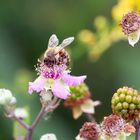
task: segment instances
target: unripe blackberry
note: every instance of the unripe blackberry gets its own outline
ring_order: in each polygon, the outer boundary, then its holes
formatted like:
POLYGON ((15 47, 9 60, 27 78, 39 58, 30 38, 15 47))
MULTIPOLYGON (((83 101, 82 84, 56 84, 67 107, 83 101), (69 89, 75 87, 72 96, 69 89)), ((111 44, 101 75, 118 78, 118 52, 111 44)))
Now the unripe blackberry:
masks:
POLYGON ((73 87, 70 87, 71 94, 67 100, 66 99, 64 103, 65 107, 67 107, 71 108, 77 105, 79 105, 83 104, 86 100, 90 99, 91 95, 90 96, 90 92, 86 84, 83 83, 83 84, 73 87))
POLYGON ((139 117, 140 109, 140 95, 137 90, 136 90, 132 88, 126 87, 122 87, 124 88, 119 88, 116 93, 115 92, 112 98, 111 105, 112 103, 112 110, 114 114, 122 116, 126 121, 131 121, 138 118, 139 117))
POLYGON ((77 85, 79 86, 71 87, 70 88, 71 94, 70 98, 73 99, 77 99, 82 98, 84 94, 89 93, 90 95, 90 93, 89 89, 87 85, 83 83, 84 84, 77 85))

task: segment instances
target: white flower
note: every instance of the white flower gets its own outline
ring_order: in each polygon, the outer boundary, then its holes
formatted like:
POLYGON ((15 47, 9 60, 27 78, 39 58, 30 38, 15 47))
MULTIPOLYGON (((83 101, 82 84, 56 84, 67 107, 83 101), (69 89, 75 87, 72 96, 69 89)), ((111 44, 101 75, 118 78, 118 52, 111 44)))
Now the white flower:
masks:
POLYGON ((16 117, 23 119, 27 118, 28 116, 28 112, 23 108, 16 108, 14 113, 16 117))
POLYGON ((13 97, 11 91, 6 89, 0 89, 0 103, 1 105, 5 105, 10 104, 13 99, 13 97))
POLYGON ((41 136, 40 140, 57 140, 56 136, 54 135, 56 134, 50 133, 46 134, 45 134, 41 136))
POLYGON ((14 97, 12 97, 10 103, 10 105, 12 105, 16 104, 16 98, 14 97))

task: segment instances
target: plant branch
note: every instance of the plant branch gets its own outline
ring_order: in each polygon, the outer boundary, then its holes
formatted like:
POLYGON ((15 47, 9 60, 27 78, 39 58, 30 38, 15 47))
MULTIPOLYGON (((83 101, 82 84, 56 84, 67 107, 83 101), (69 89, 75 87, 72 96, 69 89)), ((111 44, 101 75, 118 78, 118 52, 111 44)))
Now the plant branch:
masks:
POLYGON ((85 113, 87 120, 91 122, 95 122, 95 119, 92 114, 86 113, 85 113))
POLYGON ((140 123, 139 125, 140 122, 136 121, 135 122, 135 126, 136 130, 135 135, 135 140, 139 140, 139 135, 140 123))
POLYGON ((29 129, 29 124, 28 126, 25 122, 24 124, 24 121, 15 115, 13 109, 12 111, 8 109, 6 109, 6 114, 7 112, 6 116, 9 118, 13 119, 18 122, 21 126, 27 130, 29 129))
POLYGON ((39 113, 36 118, 31 127, 31 129, 34 129, 39 122, 42 117, 43 117, 45 113, 45 108, 47 107, 42 107, 39 113))
POLYGON ((44 115, 45 113, 45 107, 43 106, 40 111, 36 118, 31 126, 28 130, 28 134, 26 138, 26 140, 31 140, 32 139, 33 131, 36 126, 44 115))
POLYGON ((60 103, 61 100, 59 99, 58 101, 58 98, 54 97, 53 101, 49 104, 47 105, 49 106, 42 106, 42 107, 39 113, 34 121, 31 126, 28 130, 28 134, 26 138, 26 140, 31 140, 32 138, 33 132, 35 128, 43 116, 48 113, 51 112, 57 108, 60 103))
POLYGON ((12 118, 16 120, 21 126, 27 130, 29 129, 29 126, 23 122, 24 121, 14 115, 12 118))

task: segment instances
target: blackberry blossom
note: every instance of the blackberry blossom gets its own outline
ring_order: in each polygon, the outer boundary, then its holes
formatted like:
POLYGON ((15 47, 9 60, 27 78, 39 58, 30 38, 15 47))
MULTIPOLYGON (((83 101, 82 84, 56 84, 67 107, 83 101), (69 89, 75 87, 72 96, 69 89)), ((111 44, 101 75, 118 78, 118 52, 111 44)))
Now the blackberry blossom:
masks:
POLYGON ((70 94, 69 86, 75 86, 81 84, 86 78, 86 76, 74 76, 70 75, 69 67, 69 61, 70 61, 68 53, 66 52, 64 48, 70 44, 71 44, 74 39, 73 37, 68 38, 63 40, 63 41, 59 46, 58 43, 59 43, 58 39, 56 35, 52 35, 49 40, 48 47, 48 48, 44 54, 44 56, 42 60, 40 60, 37 66, 36 71, 37 71, 39 76, 38 77, 34 82, 29 82, 29 89, 28 91, 31 95, 33 91, 40 92, 41 92, 44 90, 51 90, 54 95, 55 96, 62 99, 67 99, 70 94))

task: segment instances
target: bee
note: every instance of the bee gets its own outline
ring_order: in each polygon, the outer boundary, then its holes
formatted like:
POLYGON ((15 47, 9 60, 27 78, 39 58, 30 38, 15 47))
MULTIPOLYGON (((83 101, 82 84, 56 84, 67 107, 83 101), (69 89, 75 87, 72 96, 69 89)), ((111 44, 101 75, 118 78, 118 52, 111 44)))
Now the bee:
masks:
POLYGON ((68 63, 66 59, 68 59, 69 62, 69 60, 68 55, 66 51, 63 49, 67 46, 73 42, 74 38, 75 37, 71 37, 64 39, 60 45, 58 45, 59 43, 59 41, 56 35, 54 33, 50 38, 48 44, 48 48, 45 53, 44 56, 44 60, 43 60, 45 65, 48 67, 52 67, 56 64, 59 65, 63 63, 64 61, 64 63, 68 63))

